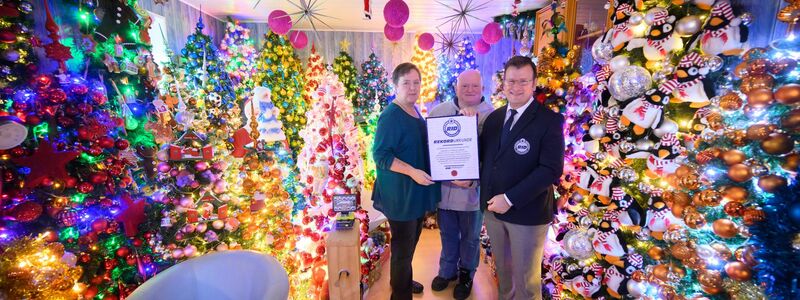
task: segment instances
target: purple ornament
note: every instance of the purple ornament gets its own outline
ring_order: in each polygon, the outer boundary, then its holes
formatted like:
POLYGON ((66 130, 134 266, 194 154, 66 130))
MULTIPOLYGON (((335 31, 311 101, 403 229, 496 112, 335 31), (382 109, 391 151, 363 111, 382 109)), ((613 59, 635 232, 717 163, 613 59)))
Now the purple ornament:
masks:
POLYGON ((404 27, 393 27, 388 24, 386 24, 384 28, 384 34, 387 39, 394 42, 401 40, 404 34, 404 27))
POLYGON ((283 10, 274 10, 269 14, 268 19, 268 24, 270 29, 275 33, 281 35, 285 34, 291 29, 292 25, 291 17, 283 10))
POLYGON ((397 27, 403 27, 409 18, 409 7, 404 1, 400 0, 390 0, 384 7, 383 13, 385 20, 390 26, 397 27))
POLYGON ((305 32, 299 31, 294 31, 289 34, 289 38, 290 42, 295 49, 302 49, 306 47, 308 42, 308 40, 307 36, 305 32))
POLYGON ((419 36, 418 41, 418 45, 422 50, 426 51, 431 49, 434 45, 435 40, 434 39, 433 35, 429 33, 424 33, 419 36))
POLYGON ((475 46, 475 51, 480 54, 485 54, 489 52, 491 48, 491 47, 488 43, 481 39, 480 39, 475 43, 474 48, 475 46))

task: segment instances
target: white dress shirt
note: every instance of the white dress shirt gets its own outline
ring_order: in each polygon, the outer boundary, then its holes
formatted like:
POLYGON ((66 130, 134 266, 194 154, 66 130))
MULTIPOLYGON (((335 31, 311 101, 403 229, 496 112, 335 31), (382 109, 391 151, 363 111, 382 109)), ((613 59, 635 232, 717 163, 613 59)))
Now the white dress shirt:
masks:
MULTIPOLYGON (((531 99, 522 106, 516 109, 517 113, 514 115, 514 119, 512 122, 511 128, 512 130, 514 126, 520 118, 524 112, 531 104, 534 100, 533 96, 531 99)), ((510 110, 512 109, 510 105, 508 105, 504 120, 504 123, 508 121, 509 116, 511 115, 510 110)), ((505 200, 509 206, 513 206, 513 204, 505 194, 503 194, 505 200)))

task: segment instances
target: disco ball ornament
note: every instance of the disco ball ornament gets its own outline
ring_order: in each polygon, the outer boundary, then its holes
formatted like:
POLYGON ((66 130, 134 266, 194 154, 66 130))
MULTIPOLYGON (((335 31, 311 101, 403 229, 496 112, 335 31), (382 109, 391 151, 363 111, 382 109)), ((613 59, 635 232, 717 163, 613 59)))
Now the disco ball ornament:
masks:
POLYGON ((618 100, 624 101, 643 95, 650 87, 652 83, 652 79, 650 73, 645 68, 638 66, 627 66, 620 71, 613 74, 609 81, 609 91, 612 97, 618 100))
POLYGON ((600 64, 604 64, 611 60, 613 56, 613 46, 609 43, 603 42, 603 39, 597 39, 592 46, 591 51, 592 56, 596 62, 600 64))
POLYGON ((593 248, 591 240, 591 236, 585 230, 581 230, 573 229, 565 234, 564 238, 562 242, 565 250, 570 256, 576 259, 582 260, 587 259, 593 256, 593 248))

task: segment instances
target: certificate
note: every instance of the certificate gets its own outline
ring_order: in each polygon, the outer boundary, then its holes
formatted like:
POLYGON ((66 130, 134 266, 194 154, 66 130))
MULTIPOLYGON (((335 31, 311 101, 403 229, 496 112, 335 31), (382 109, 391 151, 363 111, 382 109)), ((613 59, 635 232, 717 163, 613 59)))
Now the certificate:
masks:
POLYGON ((475 180, 479 178, 478 136, 477 123, 477 117, 457 116, 427 118, 428 145, 431 169, 430 174, 434 181, 467 180, 475 180))

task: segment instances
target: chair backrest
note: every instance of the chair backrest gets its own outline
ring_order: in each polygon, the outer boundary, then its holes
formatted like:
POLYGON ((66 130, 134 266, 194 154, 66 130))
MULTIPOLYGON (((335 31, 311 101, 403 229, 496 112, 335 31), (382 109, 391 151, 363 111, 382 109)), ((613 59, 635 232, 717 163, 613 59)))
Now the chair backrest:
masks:
POLYGON ((287 299, 289 287, 288 278, 286 272, 277 260, 270 256, 255 251, 235 250, 207 254, 178 264, 158 274, 136 289, 127 299, 131 300, 160 299, 180 300, 231 299, 278 300, 287 299))

